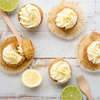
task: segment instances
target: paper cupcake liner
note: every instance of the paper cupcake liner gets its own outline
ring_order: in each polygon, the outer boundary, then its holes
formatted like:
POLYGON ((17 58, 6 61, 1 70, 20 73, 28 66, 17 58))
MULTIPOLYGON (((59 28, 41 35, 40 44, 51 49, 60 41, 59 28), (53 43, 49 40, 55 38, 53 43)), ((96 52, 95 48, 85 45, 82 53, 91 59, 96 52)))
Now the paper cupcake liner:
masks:
POLYGON ((82 68, 83 68, 87 71, 94 72, 100 71, 99 68, 100 70, 100 64, 96 65, 94 65, 94 64, 90 62, 85 60, 83 56, 83 51, 86 45, 89 43, 94 41, 91 37, 92 32, 91 34, 87 34, 87 35, 83 37, 78 45, 77 53, 77 57, 80 63, 82 68))
POLYGON ((21 65, 14 67, 7 65, 5 61, 4 62, 2 53, 4 48, 8 45, 12 43, 17 43, 17 40, 15 36, 13 35, 11 35, 5 38, 0 41, 0 66, 3 71, 9 74, 13 74, 21 72, 23 70, 28 67, 31 63, 33 58, 29 59, 25 59, 25 60, 21 65))
MULTIPOLYGON (((95 70, 95 71, 84 68, 84 66, 82 65, 80 65, 81 69, 88 72, 93 73, 100 72, 100 70, 95 70)), ((77 58, 79 65, 80 63, 80 62, 78 58, 77 58)))
POLYGON ((61 37, 61 38, 68 39, 72 39, 76 37, 83 29, 85 24, 85 18, 84 14, 82 10, 78 5, 78 3, 70 2, 67 1, 66 3, 65 0, 63 0, 59 3, 61 4, 56 5, 58 6, 53 7, 49 13, 49 16, 47 20, 47 24, 49 28, 51 31, 52 32, 61 37), (74 11, 75 9, 76 14, 77 12, 78 20, 76 24, 73 28, 66 31, 63 30, 56 26, 55 20, 56 18, 56 14, 60 12, 58 11, 60 11, 65 8, 67 8, 65 7, 72 8, 74 11))

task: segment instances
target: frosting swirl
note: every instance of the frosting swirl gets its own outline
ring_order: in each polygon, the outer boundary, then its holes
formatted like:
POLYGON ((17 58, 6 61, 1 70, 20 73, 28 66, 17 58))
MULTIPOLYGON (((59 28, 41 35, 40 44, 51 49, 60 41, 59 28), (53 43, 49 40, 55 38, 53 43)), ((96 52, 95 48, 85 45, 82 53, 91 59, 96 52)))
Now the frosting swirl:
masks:
POLYGON ((58 83, 64 83, 68 81, 69 78, 70 80, 71 75, 71 71, 70 67, 68 63, 63 61, 59 61, 53 65, 50 70, 50 74, 52 78, 52 79, 57 80, 58 83))
POLYGON ((3 53, 3 58, 7 63, 12 64, 17 64, 21 61, 22 57, 23 56, 21 56, 13 49, 12 45, 8 45, 8 46, 4 48, 3 53))
POLYGON ((92 63, 96 64, 100 63, 100 50, 99 45, 100 47, 100 42, 98 41, 94 41, 96 42, 91 43, 89 47, 87 49, 87 54, 89 61, 94 62, 92 63))
POLYGON ((37 7, 30 4, 28 4, 24 7, 23 7, 19 13, 20 15, 20 22, 24 27, 29 28, 37 27, 39 25, 41 21, 41 16, 40 12, 37 7))
POLYGON ((57 14, 57 18, 55 20, 57 26, 61 28, 70 29, 71 28, 76 24, 77 20, 77 15, 72 9, 66 8, 64 9, 59 13, 57 14))

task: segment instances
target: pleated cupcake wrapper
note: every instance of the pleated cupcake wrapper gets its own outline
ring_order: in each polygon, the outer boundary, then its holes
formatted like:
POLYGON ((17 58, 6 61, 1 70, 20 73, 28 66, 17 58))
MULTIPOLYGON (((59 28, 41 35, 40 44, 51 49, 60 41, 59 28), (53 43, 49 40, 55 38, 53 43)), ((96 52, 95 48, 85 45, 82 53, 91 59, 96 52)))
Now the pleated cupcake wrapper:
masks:
POLYGON ((61 4, 56 5, 58 6, 53 7, 49 13, 49 18, 48 16, 47 24, 49 28, 51 31, 52 32, 61 37, 61 38, 68 39, 72 39, 76 37, 80 32, 81 34, 82 29, 83 30, 85 23, 85 18, 84 14, 82 10, 78 5, 78 3, 70 2, 67 1, 66 3, 65 0, 63 0, 59 3, 61 4), (55 21, 57 13, 58 13, 65 8, 73 8, 71 9, 75 10, 76 14, 77 12, 78 20, 76 24, 73 28, 66 31, 65 31, 61 29, 57 26, 56 25, 55 21))
POLYGON ((99 68, 100 70, 100 64, 96 65, 92 64, 92 63, 85 60, 83 56, 83 51, 86 45, 89 43, 95 41, 91 38, 91 34, 87 34, 87 35, 83 37, 78 45, 77 53, 77 57, 80 63, 82 68, 83 68, 87 71, 94 72, 96 72, 100 71, 99 68))
POLYGON ((3 54, 2 56, 3 50, 7 45, 14 43, 17 43, 17 40, 15 36, 13 35, 11 35, 6 37, 0 41, 0 66, 3 71, 9 74, 13 74, 21 72, 23 70, 28 67, 31 63, 33 58, 29 59, 25 59, 25 60, 21 65, 14 67, 7 65, 5 61, 3 59, 3 54))

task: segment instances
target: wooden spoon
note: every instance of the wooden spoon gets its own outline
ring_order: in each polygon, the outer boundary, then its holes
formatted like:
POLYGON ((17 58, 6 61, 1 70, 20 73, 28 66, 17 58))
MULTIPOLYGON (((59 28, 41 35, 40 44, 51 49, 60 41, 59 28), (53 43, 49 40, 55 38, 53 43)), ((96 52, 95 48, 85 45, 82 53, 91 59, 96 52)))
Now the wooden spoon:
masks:
POLYGON ((9 27, 17 39, 18 40, 18 44, 22 43, 22 39, 23 39, 19 34, 13 24, 8 16, 4 11, 0 9, 0 14, 1 16, 9 27))
POLYGON ((31 40, 27 39, 23 39, 19 34, 13 24, 8 16, 5 12, 0 9, 0 14, 9 27, 17 39, 18 41, 19 46, 21 44, 25 44, 21 46, 23 47, 22 48, 24 52, 26 58, 29 59, 35 54, 34 48, 32 43, 31 40))

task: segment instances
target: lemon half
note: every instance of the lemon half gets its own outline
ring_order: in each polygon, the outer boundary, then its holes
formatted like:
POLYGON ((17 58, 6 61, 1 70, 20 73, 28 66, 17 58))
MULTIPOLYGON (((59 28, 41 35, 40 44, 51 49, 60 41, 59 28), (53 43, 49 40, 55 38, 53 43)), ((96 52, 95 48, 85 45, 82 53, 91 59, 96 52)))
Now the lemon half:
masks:
POLYGON ((22 75, 22 83, 26 86, 30 88, 36 87, 40 85, 42 81, 42 76, 39 71, 38 71, 34 69, 29 69, 25 71, 24 71, 22 75))

